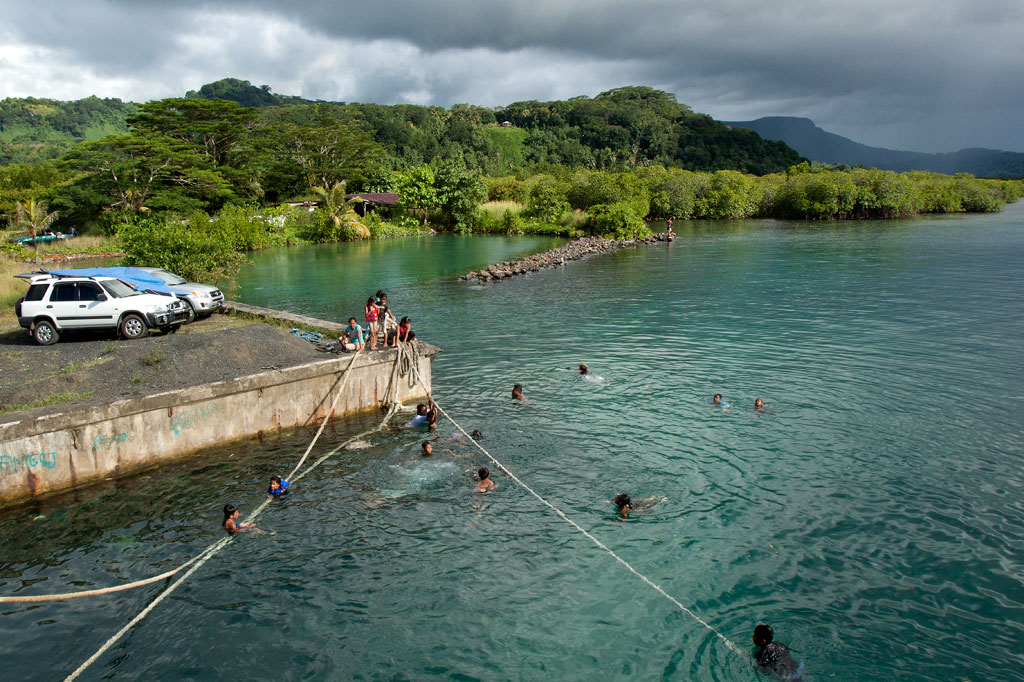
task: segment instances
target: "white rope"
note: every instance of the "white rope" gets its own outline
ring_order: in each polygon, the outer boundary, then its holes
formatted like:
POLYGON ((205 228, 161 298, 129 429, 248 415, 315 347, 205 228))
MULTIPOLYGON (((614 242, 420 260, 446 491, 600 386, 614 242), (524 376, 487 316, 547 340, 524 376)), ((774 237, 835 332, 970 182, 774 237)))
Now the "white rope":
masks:
MULTIPOLYGON (((202 553, 187 563, 197 562, 189 570, 157 596, 151 603, 104 643, 97 651, 79 666, 76 670, 66 677, 64 682, 72 682, 132 628, 142 620, 162 601, 173 592, 204 564, 230 543, 234 536, 229 536, 219 540, 202 553)), ((378 426, 351 437, 333 450, 320 458, 312 465, 295 478, 296 481, 331 456, 338 452, 350 443, 378 431, 384 427, 398 409, 393 403, 391 408, 378 426)), ((249 522, 253 522, 266 508, 273 498, 269 497, 249 515, 249 522)))
MULTIPOLYGON (((434 405, 460 432, 510 478, 526 491, 591 541, 598 547, 606 552, 631 573, 660 594, 694 620, 715 635, 732 651, 746 660, 746 655, 727 637, 688 608, 658 585, 641 573, 619 555, 525 483, 488 451, 476 440, 443 409, 435 401, 434 405)), ((418 369, 414 363, 413 368, 417 378, 426 391, 426 386, 419 374, 418 369)))

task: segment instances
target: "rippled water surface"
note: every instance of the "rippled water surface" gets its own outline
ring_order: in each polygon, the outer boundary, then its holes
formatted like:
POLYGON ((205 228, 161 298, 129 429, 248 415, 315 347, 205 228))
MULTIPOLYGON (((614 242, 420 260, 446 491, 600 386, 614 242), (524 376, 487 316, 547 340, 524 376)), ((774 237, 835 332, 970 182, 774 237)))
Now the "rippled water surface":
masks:
MULTIPOLYGON (((852 224, 680 223, 677 242, 631 249, 485 287, 454 280, 462 271, 558 242, 478 237, 443 237, 263 253, 240 279, 242 300, 333 319, 355 314, 373 289, 386 288, 395 313, 412 315, 416 332, 445 349, 434 363, 434 395, 466 426, 484 431, 484 445, 551 501, 747 652, 753 625, 767 621, 806 665, 805 680, 1022 680, 1024 628, 1024 204, 995 215, 852 224), (619 492, 666 497, 650 512, 620 522, 606 502, 619 492), (584 361, 603 381, 586 381, 564 370, 584 361), (528 405, 508 400, 515 382, 524 384, 528 405), (731 405, 723 411, 707 405, 716 391, 731 405), (769 406, 762 414, 751 409, 758 396, 769 406)), ((504 476, 490 495, 473 495, 471 474, 483 457, 453 441, 451 425, 442 424, 434 458, 419 458, 420 433, 390 432, 332 458, 259 519, 276 536, 241 536, 82 676, 89 680, 349 679, 358 680, 751 680, 763 677, 705 628, 650 589, 504 476)), ((218 538, 219 507, 230 501, 249 511, 262 500, 266 477, 295 461, 312 434, 302 431, 267 441, 224 448, 182 464, 0 515, 0 592, 43 592, 108 585, 165 571, 218 538)), ((92 600, 2 608, 0 620, 5 679, 61 679, 157 594, 155 587, 92 600)), ((373 421, 369 418, 332 423, 317 451, 326 451, 373 421)))

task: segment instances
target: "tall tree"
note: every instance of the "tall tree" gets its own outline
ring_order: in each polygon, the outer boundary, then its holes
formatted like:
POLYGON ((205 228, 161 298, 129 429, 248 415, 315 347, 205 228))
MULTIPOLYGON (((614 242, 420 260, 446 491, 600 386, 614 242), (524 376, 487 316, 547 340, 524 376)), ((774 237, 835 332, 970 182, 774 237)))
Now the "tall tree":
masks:
POLYGON ((231 155, 255 125, 258 114, 256 109, 243 107, 233 101, 181 98, 172 98, 148 102, 140 106, 138 112, 127 119, 135 132, 162 135, 193 146, 207 155, 211 162, 216 166, 230 165, 231 155))

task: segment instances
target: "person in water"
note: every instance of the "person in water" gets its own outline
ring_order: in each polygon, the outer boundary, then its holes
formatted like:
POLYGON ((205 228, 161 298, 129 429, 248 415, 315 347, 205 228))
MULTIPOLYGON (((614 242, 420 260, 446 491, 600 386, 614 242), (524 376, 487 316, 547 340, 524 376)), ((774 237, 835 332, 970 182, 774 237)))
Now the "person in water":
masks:
POLYGON ((343 330, 343 334, 339 339, 339 343, 343 350, 356 350, 363 347, 363 328, 357 324, 355 317, 350 317, 348 326, 343 330))
POLYGON ((725 409, 729 408, 729 404, 722 401, 722 394, 716 393, 713 397, 712 402, 712 406, 720 408, 725 409))
POLYGON ((582 375, 587 375, 589 370, 588 366, 585 364, 581 363, 578 368, 579 370, 579 374, 582 375))
POLYGON ((482 467, 478 470, 477 479, 478 483, 474 491, 474 492, 485 493, 496 488, 497 486, 490 477, 489 471, 486 467, 482 467))
POLYGON ((673 235, 673 221, 670 217, 667 221, 666 230, 669 235, 673 235))
MULTIPOLYGON (((236 519, 240 518, 240 512, 233 504, 226 504, 224 508, 224 519, 222 526, 229 535, 234 535, 243 532, 254 532, 260 534, 265 534, 262 530, 258 529, 253 523, 236 523, 236 519)), ((271 531, 270 535, 275 534, 271 531)))
POLYGON ((422 456, 427 457, 431 456, 433 453, 433 447, 431 441, 424 441, 421 446, 422 456))
POLYGON ((758 411, 763 411, 764 409, 764 405, 762 399, 758 398, 756 398, 754 402, 754 409, 758 411))
POLYGON ((624 493, 620 493, 610 502, 616 505, 620 514, 624 518, 628 518, 629 511, 638 512, 644 512, 649 510, 660 500, 655 496, 647 497, 643 498, 631 499, 629 495, 624 493))
POLYGON ((425 425, 432 429, 435 428, 437 416, 437 409, 432 397, 428 395, 428 404, 417 404, 417 412, 413 419, 405 424, 406 427, 417 427, 425 425))
POLYGON ((512 390, 512 394, 511 395, 512 399, 516 400, 520 402, 527 402, 523 394, 523 388, 521 384, 515 384, 512 390))
POLYGON ((287 495, 289 491, 288 490, 290 484, 288 480, 283 480, 281 476, 277 475, 271 477, 268 490, 268 494, 275 496, 280 496, 287 495))
POLYGON ((753 642, 757 649, 755 653, 755 659, 758 665, 769 670, 785 682, 796 682, 802 679, 804 665, 793 660, 786 645, 774 641, 772 628, 766 624, 760 624, 755 627, 753 634, 753 642))

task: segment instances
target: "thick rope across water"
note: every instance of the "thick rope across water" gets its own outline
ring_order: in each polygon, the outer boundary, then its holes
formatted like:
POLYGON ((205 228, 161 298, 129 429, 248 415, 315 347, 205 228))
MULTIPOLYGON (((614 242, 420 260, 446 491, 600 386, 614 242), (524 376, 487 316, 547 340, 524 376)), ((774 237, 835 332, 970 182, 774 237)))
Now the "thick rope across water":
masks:
MULTIPOLYGON (((175 568, 159 575, 144 579, 110 587, 73 592, 42 595, 0 596, 0 603, 17 603, 59 601, 114 593, 140 587, 166 579, 176 574, 200 559, 204 555, 204 551, 175 568)), ((336 395, 327 413, 328 417, 333 411, 342 394, 350 372, 356 361, 357 357, 362 351, 362 346, 355 354, 348 365, 343 371, 336 395)), ((289 480, 305 461, 311 451, 322 434, 328 420, 325 416, 316 434, 297 464, 285 478, 289 480)), ((266 506, 267 501, 249 517, 250 521, 266 506)))
MULTIPOLYGON (((434 406, 464 435, 468 442, 474 445, 495 465, 522 488, 601 549, 607 553, 632 574, 668 600, 683 612, 716 636, 733 652, 746 661, 747 657, 731 640, 688 608, 658 585, 637 570, 627 561, 568 516, 557 507, 531 488, 481 445, 439 405, 435 401, 434 406)), ((423 388, 428 390, 419 373, 415 362, 412 369, 423 388)))
MULTIPOLYGON (((72 682, 104 653, 136 625, 140 622, 161 602, 181 585, 204 564, 228 545, 236 536, 228 536, 217 541, 188 563, 196 562, 190 569, 162 592, 148 605, 112 636, 92 655, 75 670, 65 678, 64 682, 72 682)), ((377 427, 352 436, 328 453, 322 456, 294 479, 297 481, 327 459, 340 451, 349 444, 381 430, 397 411, 397 404, 393 403, 391 408, 377 427)), ((249 522, 253 522, 267 507, 274 498, 269 496, 248 516, 249 522)), ((319 431, 316 438, 320 435, 319 431)))

